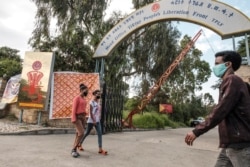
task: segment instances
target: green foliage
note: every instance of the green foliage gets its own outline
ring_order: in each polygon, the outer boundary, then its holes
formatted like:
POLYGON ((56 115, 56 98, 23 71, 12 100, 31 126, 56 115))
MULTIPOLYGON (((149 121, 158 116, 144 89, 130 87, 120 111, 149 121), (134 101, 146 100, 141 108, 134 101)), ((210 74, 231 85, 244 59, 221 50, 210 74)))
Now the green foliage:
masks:
POLYGON ((212 96, 208 93, 205 93, 203 98, 204 100, 204 102, 203 102, 205 106, 210 106, 214 104, 214 100, 212 96))
POLYGON ((132 110, 137 106, 139 102, 139 98, 135 97, 131 98, 129 98, 126 102, 124 106, 124 110, 132 110))
POLYGON ((61 48, 60 49, 60 52, 56 52, 55 67, 54 65, 55 70, 66 71, 90 72, 93 72, 95 68, 95 60, 90 57, 93 53, 89 45, 82 42, 86 38, 88 38, 88 35, 83 31, 79 29, 76 29, 74 33, 74 34, 71 35, 71 39, 69 41, 65 40, 63 36, 60 36, 56 38, 57 43, 57 47, 61 48))
MULTIPOLYGON (((92 57, 94 50, 103 37, 120 19, 125 17, 118 12, 113 14, 106 22, 103 18, 109 2, 102 0, 86 1, 36 0, 31 0, 37 5, 36 26, 31 37, 29 42, 34 49, 45 51, 56 51, 55 70, 66 71, 94 72, 95 61, 92 57), (50 30, 50 25, 53 19, 57 20, 56 35, 52 36, 50 30)), ((104 77, 106 82, 112 83, 115 81, 122 81, 123 78, 133 76, 139 80, 136 90, 138 96, 143 96, 148 92, 148 88, 154 84, 172 62, 184 46, 190 39, 186 35, 181 42, 181 46, 178 45, 179 41, 180 33, 177 28, 172 26, 171 22, 161 22, 149 25, 133 33, 114 50, 105 61, 104 69, 105 73, 104 77)), ((210 71, 208 64, 200 60, 201 52, 194 48, 190 53, 189 58, 180 65, 180 69, 171 75, 173 76, 169 84, 164 85, 160 92, 150 103, 157 106, 161 102, 184 101, 193 93, 195 89, 200 89, 203 82, 207 81, 210 71), (181 83, 183 85, 176 85, 181 83)), ((132 1, 136 9, 152 2, 152 1, 132 1)))
POLYGON ((181 122, 187 125, 189 125, 190 119, 195 119, 198 117, 204 117, 211 111, 213 103, 212 103, 205 105, 203 104, 206 104, 202 101, 202 97, 199 97, 193 96, 189 102, 183 104, 179 104, 173 105, 173 111, 175 111, 171 114, 170 119, 176 122, 181 122))
MULTIPOLYGON (((165 122, 164 125, 167 126, 174 127, 191 125, 189 123, 191 119, 194 119, 201 116, 204 117, 213 109, 214 105, 214 101, 210 94, 207 93, 202 96, 191 96, 190 100, 189 100, 185 103, 181 103, 173 104, 173 113, 172 113, 168 115, 163 114, 159 114, 155 112, 151 112, 153 111, 157 111, 159 109, 155 107, 157 106, 151 105, 147 105, 144 110, 144 112, 133 116, 133 123, 137 125, 139 127, 147 127, 158 128, 162 125, 160 121, 158 119, 159 115, 165 122), (147 120, 151 120, 149 124, 145 124, 147 120)), ((123 119, 127 118, 128 114, 138 105, 137 100, 138 102, 138 99, 133 98, 129 99, 128 99, 126 104, 125 105, 126 112, 123 112, 123 119)))
POLYGON ((103 0, 83 1, 79 0, 73 1, 49 0, 31 0, 36 4, 37 8, 36 21, 36 26, 29 41, 29 43, 34 49, 42 51, 54 51, 56 55, 54 70, 65 71, 94 72, 95 60, 92 59, 93 52, 103 35, 107 31, 105 27, 100 26, 103 25, 103 18, 105 13, 104 11, 107 6, 107 2, 103 0), (50 32, 51 23, 53 23, 53 19, 57 21, 56 25, 55 32, 50 32))
POLYGON ((157 105, 152 105, 150 104, 146 106, 143 111, 144 112, 158 111, 159 109, 158 110, 159 106, 160 105, 155 106, 157 105))
POLYGON ((0 59, 6 59, 4 58, 13 59, 19 62, 21 61, 20 55, 19 57, 18 53, 19 52, 18 50, 7 47, 0 47, 0 59))
MULTIPOLYGON (((95 61, 100 62, 92 59, 94 51, 98 44, 107 32, 122 18, 127 17, 118 12, 113 13, 111 17, 105 21, 104 19, 106 7, 108 6, 109 1, 99 0, 87 1, 35 0, 31 0, 37 5, 36 26, 31 37, 29 42, 34 49, 45 51, 56 51, 55 70, 66 71, 94 72, 95 61), (52 36, 50 30, 50 24, 54 18, 57 22, 56 31, 55 36, 52 36)), ((104 61, 104 82, 109 86, 123 85, 124 80, 128 81, 132 75, 138 82, 134 85, 135 91, 138 98, 128 100, 125 105, 125 109, 131 111, 138 105, 140 98, 144 96, 165 71, 172 63, 191 38, 185 35, 179 44, 181 34, 175 26, 174 28, 171 22, 160 22, 148 25, 134 32, 117 46, 104 61)), ((170 76, 153 99, 151 99, 150 103, 143 111, 147 112, 156 111, 160 103, 172 103, 176 108, 171 118, 177 122, 187 122, 189 118, 197 115, 204 114, 203 103, 193 99, 196 90, 201 90, 201 85, 209 79, 211 71, 207 62, 201 60, 202 52, 194 47, 188 53, 183 61, 179 63, 177 68, 172 72, 170 76)), ((154 120, 156 129, 161 126, 161 121, 145 112, 146 120, 154 120)), ((154 1, 144 1, 133 0, 134 7, 137 9, 154 1)), ((128 90, 129 88, 127 85, 119 89, 128 90)), ((207 101, 212 99, 207 95, 207 101)), ((125 98, 128 95, 124 93, 125 98)))
POLYGON ((159 114, 162 119, 163 117, 164 123, 165 126, 174 128, 181 127, 185 127, 185 124, 179 122, 175 122, 170 119, 169 116, 170 115, 164 114, 159 114))
POLYGON ((122 114, 122 118, 125 119, 126 119, 130 111, 131 110, 124 110, 122 114))
POLYGON ((150 3, 154 2, 154 0, 143 0, 145 1, 139 0, 132 0, 132 2, 135 8, 137 9, 150 3))
MULTIPOLYGON (((201 61, 202 52, 194 47, 190 49, 190 50, 185 57, 180 63, 178 67, 173 71, 167 82, 163 85, 163 89, 167 92, 169 99, 169 103, 176 104, 185 103, 191 100, 192 96, 194 96, 196 90, 201 90, 202 88, 202 84, 207 81, 211 74, 211 71, 208 63, 202 60, 201 61)), ((181 41, 181 48, 185 48, 186 44, 192 39, 186 35, 185 35, 183 39, 181 41)))
POLYGON ((156 116, 156 115, 149 113, 145 113, 142 115, 135 115, 133 118, 133 125, 138 128, 144 128, 148 129, 152 128, 157 129, 164 128, 164 120, 159 117, 156 116))
MULTIPOLYGON (((181 41, 181 46, 178 46, 178 39, 180 36, 180 32, 171 25, 171 23, 166 22, 162 22, 144 28, 134 34, 144 34, 134 40, 131 46, 129 46, 129 54, 131 57, 131 61, 137 74, 135 79, 139 81, 135 87, 138 96, 142 97, 146 95, 151 87, 156 83, 167 69, 173 62, 177 56, 191 39, 186 34, 181 41)), ((176 104, 185 103, 191 100, 192 96, 194 96, 196 91, 202 89, 202 84, 207 81, 211 74, 211 71, 208 63, 202 60, 201 61, 202 52, 194 47, 192 47, 185 57, 167 79, 166 83, 162 82, 161 88, 153 98, 150 101, 149 105, 152 105, 156 107, 161 103, 169 103, 176 104)))
MULTIPOLYGON (((164 114, 162 114, 155 112, 148 112, 141 114, 137 114, 133 116, 133 124, 136 128, 151 129, 163 129, 166 127, 170 127, 175 128, 179 127, 179 123, 177 123, 173 121, 168 118, 168 115, 164 114)), ((126 119, 130 111, 124 111, 123 114, 123 118, 126 119)))
MULTIPOLYGON (((128 110, 131 111, 136 108, 138 107, 136 106, 138 106, 140 102, 140 98, 138 97, 131 97, 133 98, 128 98, 125 103, 124 106, 124 110, 128 110)), ((152 105, 150 104, 146 106, 143 110, 143 112, 146 112, 157 111, 159 106, 157 105, 152 105)))
POLYGON ((15 49, 13 49, 6 47, 0 47, 0 77, 5 76, 7 80, 11 77, 15 75, 20 74, 22 69, 21 60, 20 56, 17 54, 19 51, 15 49))
MULTIPOLYGON (((245 38, 244 38, 238 42, 237 52, 242 56, 244 57, 247 56, 246 51, 246 45, 245 38)), ((248 34, 248 44, 250 47, 250 37, 248 34)), ((250 53, 250 49, 249 47, 249 51, 250 53)))

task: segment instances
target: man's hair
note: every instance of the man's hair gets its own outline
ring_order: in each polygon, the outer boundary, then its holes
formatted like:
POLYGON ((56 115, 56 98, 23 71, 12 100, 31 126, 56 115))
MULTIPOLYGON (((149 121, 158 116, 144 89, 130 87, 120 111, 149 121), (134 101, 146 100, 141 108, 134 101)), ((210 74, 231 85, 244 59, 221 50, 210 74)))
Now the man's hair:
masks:
POLYGON ((241 58, 240 54, 236 53, 238 52, 232 51, 223 51, 216 53, 215 56, 216 57, 222 56, 223 57, 223 61, 226 62, 230 62, 232 63, 232 67, 234 71, 237 71, 241 65, 242 58, 241 58))
POLYGON ((80 90, 83 90, 87 88, 87 86, 82 83, 82 84, 79 85, 80 90))
POLYGON ((100 90, 96 90, 91 94, 95 95, 100 92, 100 90))

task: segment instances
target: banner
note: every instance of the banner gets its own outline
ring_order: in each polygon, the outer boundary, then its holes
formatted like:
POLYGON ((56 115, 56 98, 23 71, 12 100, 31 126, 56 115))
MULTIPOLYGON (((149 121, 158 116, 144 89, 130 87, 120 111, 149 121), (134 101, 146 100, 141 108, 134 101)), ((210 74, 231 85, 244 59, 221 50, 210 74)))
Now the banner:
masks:
POLYGON ((54 65, 54 54, 51 52, 26 52, 23 64, 23 68, 21 76, 20 87, 20 89, 18 97, 18 102, 19 108, 32 108, 44 110, 46 111, 48 107, 49 93, 50 87, 49 89, 51 77, 54 65))
POLYGON ((19 91, 21 75, 20 74, 15 76, 14 76, 9 79, 6 85, 1 102, 2 103, 13 103, 17 102, 18 95, 19 91))
MULTIPOLYGON (((52 81, 51 94, 50 116, 50 119, 52 119, 71 118, 72 109, 72 105, 74 97, 80 94, 79 86, 81 83, 85 84, 88 88, 89 89, 87 99, 87 105, 93 98, 92 92, 97 89, 100 89, 99 77, 99 73, 89 73, 67 72, 54 72, 52 81)), ((87 106, 87 112, 89 112, 89 105, 88 104, 87 106)))
POLYGON ((166 113, 172 113, 173 111, 172 105, 170 104, 159 104, 159 112, 166 113))

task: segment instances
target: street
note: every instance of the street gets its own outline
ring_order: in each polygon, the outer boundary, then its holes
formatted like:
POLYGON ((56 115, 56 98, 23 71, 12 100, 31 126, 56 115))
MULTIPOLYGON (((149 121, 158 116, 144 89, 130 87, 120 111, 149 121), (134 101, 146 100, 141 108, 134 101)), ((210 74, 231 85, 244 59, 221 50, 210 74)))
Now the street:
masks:
POLYGON ((73 158, 70 153, 74 138, 74 134, 43 135, 11 136, 0 136, 0 141, 1 145, 0 150, 1 151, 0 162, 0 167, 70 167, 74 166, 89 167, 95 167, 99 166, 106 167, 184 167, 213 167, 219 152, 218 145, 218 141, 217 128, 214 129, 196 139, 192 147, 186 145, 184 141, 186 133, 192 130, 192 128, 180 128, 178 129, 170 129, 151 131, 119 132, 121 133, 110 133, 103 135, 103 148, 108 151, 108 155, 106 156, 98 154, 97 135, 91 135, 86 138, 85 143, 83 143, 84 151, 80 152, 81 156, 77 158, 73 158))

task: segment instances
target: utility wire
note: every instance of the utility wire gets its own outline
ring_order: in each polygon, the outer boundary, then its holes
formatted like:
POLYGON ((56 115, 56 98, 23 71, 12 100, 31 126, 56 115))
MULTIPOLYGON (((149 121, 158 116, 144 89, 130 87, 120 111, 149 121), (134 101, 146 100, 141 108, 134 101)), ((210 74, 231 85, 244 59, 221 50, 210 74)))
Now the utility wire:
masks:
POLYGON ((214 54, 215 54, 215 52, 212 45, 211 44, 205 34, 205 32, 202 28, 203 33, 202 33, 204 36, 206 40, 214 54))

